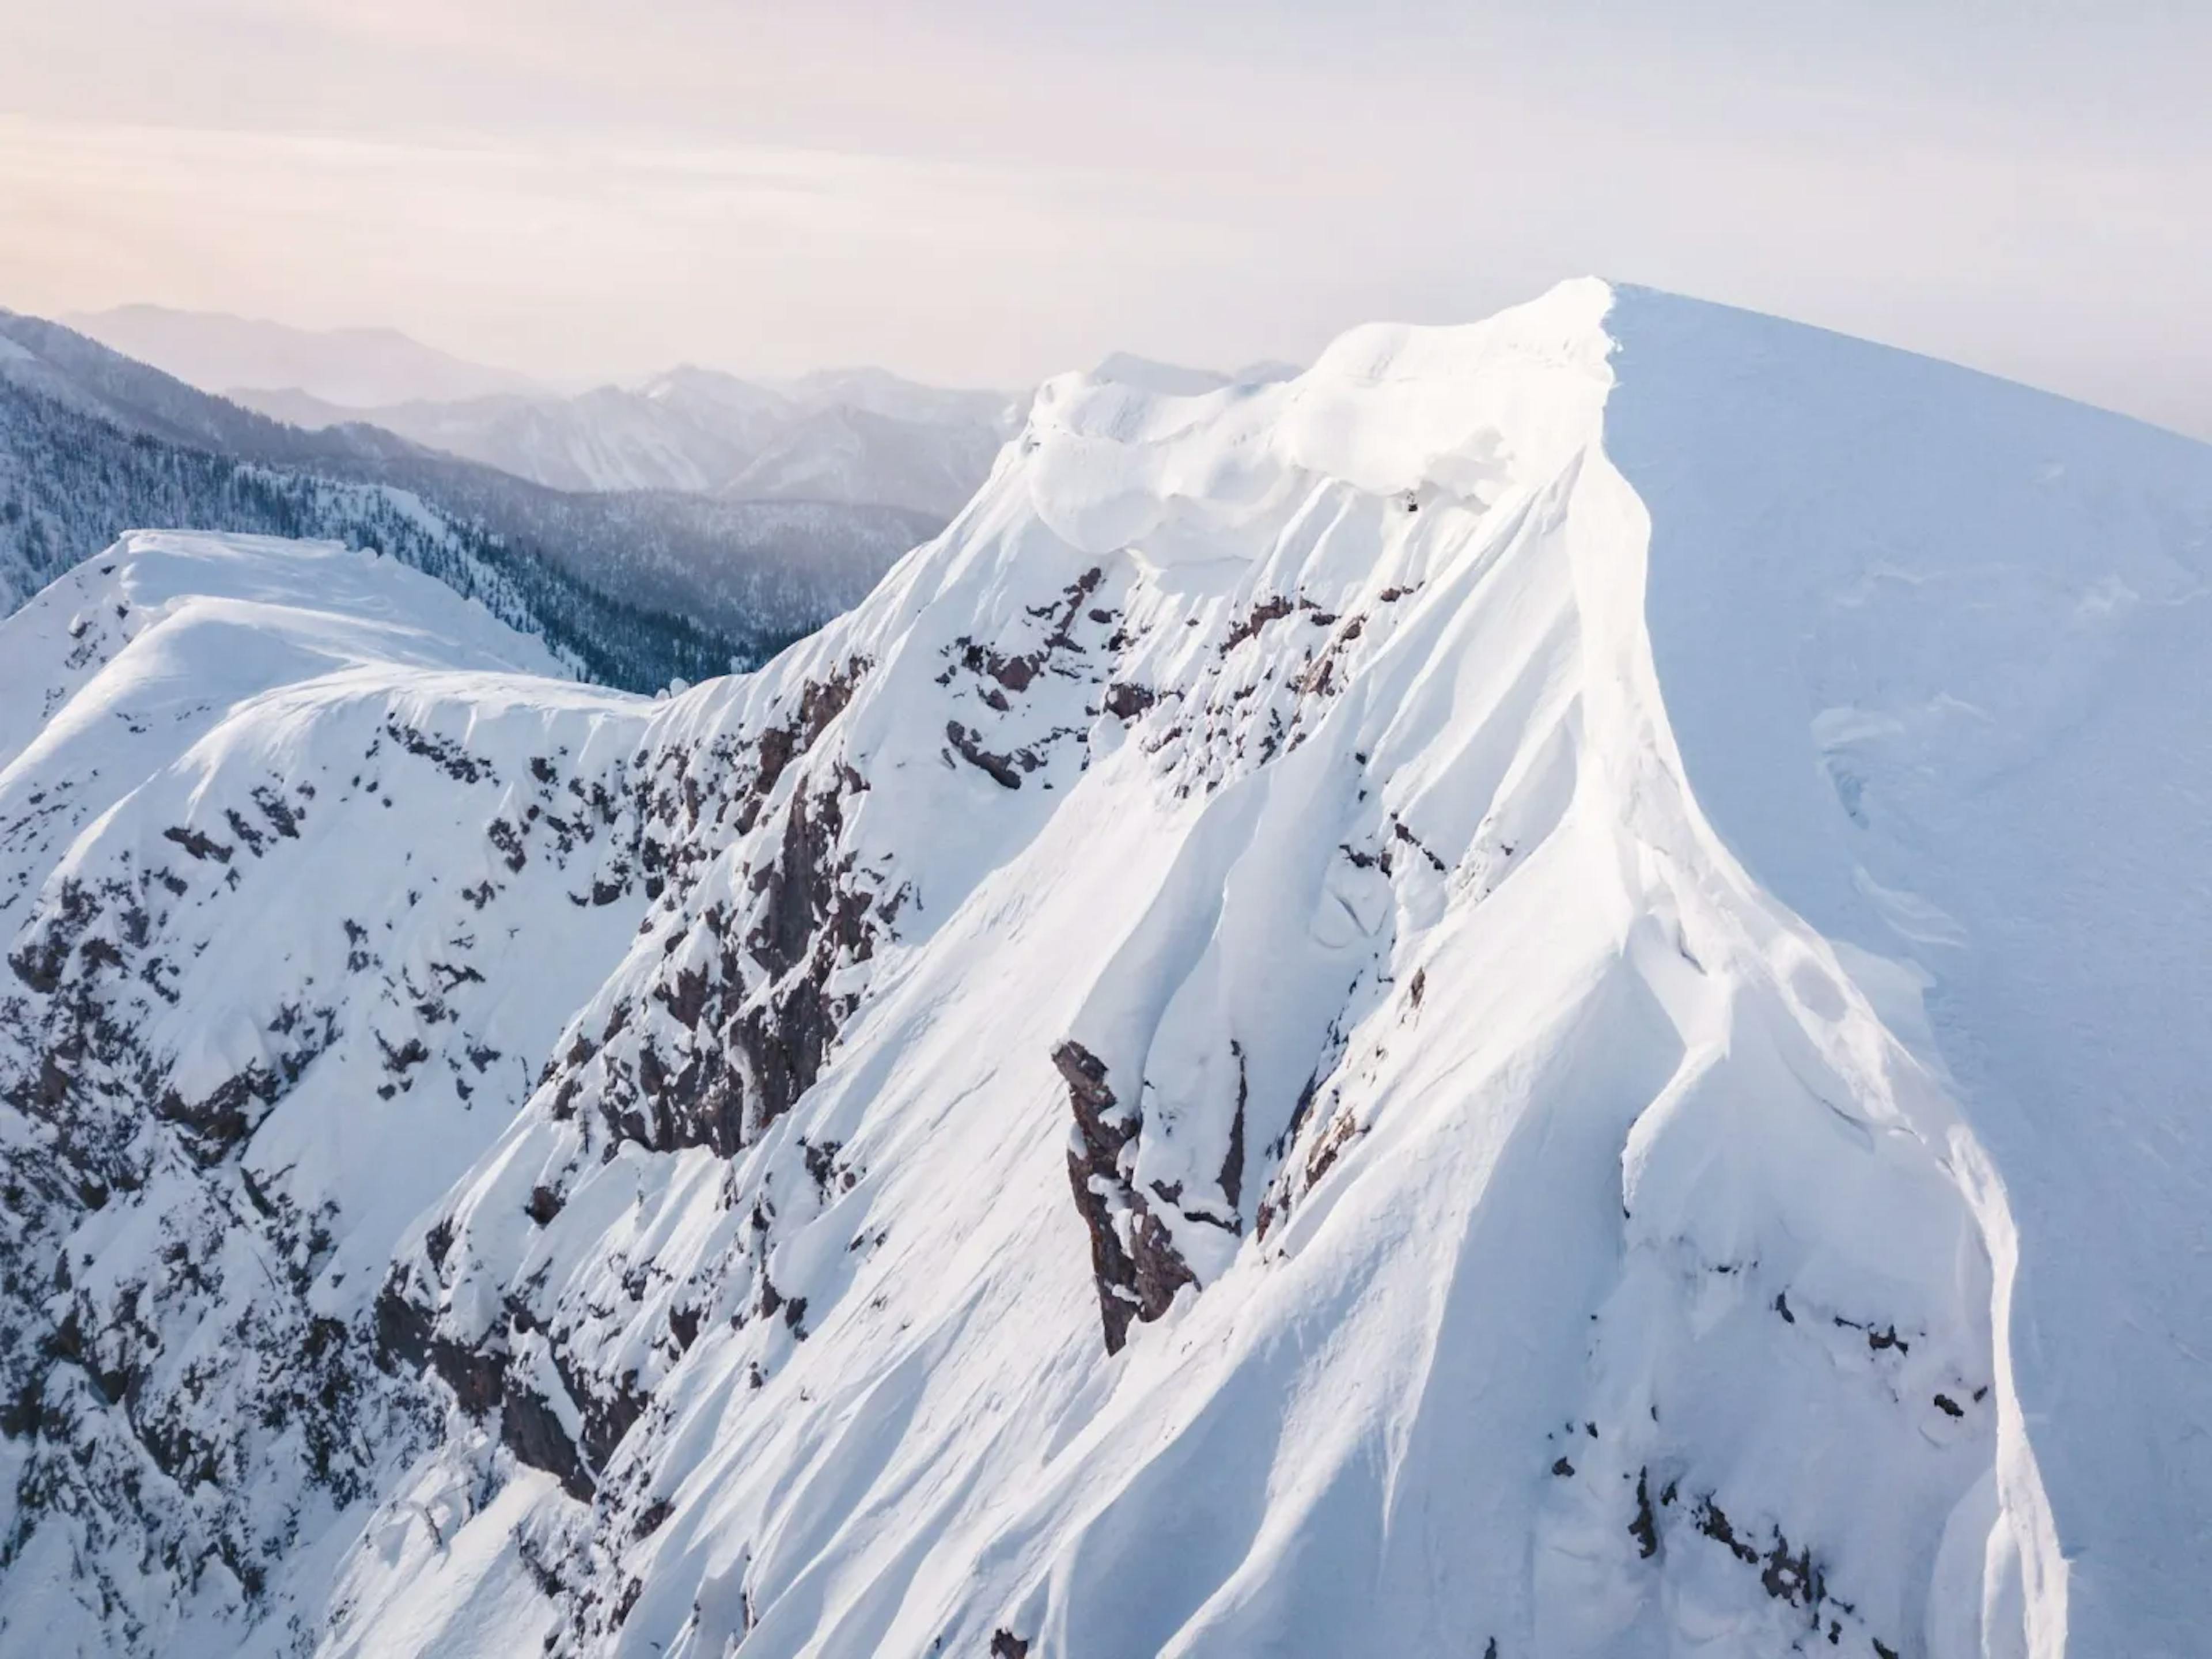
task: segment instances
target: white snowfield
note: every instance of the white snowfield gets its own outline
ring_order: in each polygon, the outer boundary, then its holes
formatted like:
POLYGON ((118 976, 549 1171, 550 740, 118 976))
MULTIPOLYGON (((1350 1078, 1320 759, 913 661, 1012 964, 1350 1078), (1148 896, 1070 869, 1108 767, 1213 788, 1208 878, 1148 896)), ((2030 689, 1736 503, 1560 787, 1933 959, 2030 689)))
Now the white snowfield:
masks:
POLYGON ((1727 308, 1584 280, 1469 327, 1357 329, 1294 379, 1210 386, 1133 374, 1050 381, 976 500, 856 610, 759 672, 653 704, 511 674, 531 649, 425 580, 350 556, 327 583, 278 544, 140 538, 0 626, 0 853, 13 983, 0 1000, 0 1149, 9 1189, 0 1654, 1147 1656, 2197 1656, 2212 1624, 2212 448, 1960 370, 1727 308), (152 648, 198 604, 78 663, 64 621, 191 590, 198 560, 215 606, 265 605, 268 647, 152 648), (52 822, 33 795, 94 773, 52 822))
POLYGON ((83 828, 156 770, 168 766, 219 726, 256 714, 256 696, 323 679, 355 690, 410 683, 421 671, 468 667, 543 677, 564 673, 540 641, 516 633, 433 579, 368 551, 263 537, 138 531, 58 579, 6 623, 0 641, 0 925, 13 932, 61 854, 83 828))

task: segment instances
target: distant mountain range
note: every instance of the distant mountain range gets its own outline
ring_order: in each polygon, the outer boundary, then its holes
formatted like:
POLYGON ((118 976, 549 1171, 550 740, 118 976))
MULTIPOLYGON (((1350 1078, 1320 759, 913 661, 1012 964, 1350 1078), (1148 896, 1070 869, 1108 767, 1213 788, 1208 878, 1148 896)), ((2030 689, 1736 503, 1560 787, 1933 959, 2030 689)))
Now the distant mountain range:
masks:
POLYGON ((222 315, 135 306, 76 319, 86 334, 270 417, 313 431, 359 423, 561 490, 677 490, 738 501, 811 501, 895 507, 946 520, 974 494, 1026 412, 1027 394, 931 387, 873 368, 825 371, 784 382, 753 382, 713 369, 683 366, 632 386, 605 385, 573 395, 552 391, 507 371, 465 362, 386 329, 315 332, 222 315))
POLYGON ((365 407, 416 399, 449 400, 545 390, 527 375, 461 359, 386 327, 315 331, 228 314, 134 304, 61 319, 70 328, 203 390, 220 392, 233 387, 295 387, 336 404, 365 407))
POLYGON ((940 392, 872 370, 817 375, 777 388, 706 369, 683 367, 635 387, 602 386, 574 396, 501 394, 450 402, 419 400, 368 409, 347 408, 295 389, 231 391, 233 400, 275 418, 314 431, 361 422, 556 489, 576 490, 673 489, 737 500, 807 501, 896 507, 948 520, 982 483, 1000 446, 1019 426, 1025 402, 998 392, 940 392))
POLYGON ((505 621, 544 638, 586 677, 637 690, 754 664, 856 602, 901 553, 942 528, 944 516, 896 506, 783 500, 750 501, 665 492, 565 493, 359 422, 308 432, 206 392, 54 322, 0 312, 0 611, 11 610, 46 581, 128 529, 156 525, 313 536, 380 548, 489 603, 505 621))

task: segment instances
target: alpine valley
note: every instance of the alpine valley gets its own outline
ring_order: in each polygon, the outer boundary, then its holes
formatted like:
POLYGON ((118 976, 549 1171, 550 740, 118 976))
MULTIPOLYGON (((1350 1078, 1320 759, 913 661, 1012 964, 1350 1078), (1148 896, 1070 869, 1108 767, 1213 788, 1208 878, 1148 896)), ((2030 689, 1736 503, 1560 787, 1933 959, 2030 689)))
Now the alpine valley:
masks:
POLYGON ((1394 1655, 1438 1659, 1998 1659, 2202 1655, 2212 1621, 2212 447, 1963 370, 1747 313, 1584 279, 1478 325, 1357 328, 1295 377, 1176 378, 1127 361, 1045 384, 975 497, 851 610, 756 671, 653 700, 564 678, 558 652, 396 557, 235 534, 137 532, 52 580, 0 634, 0 1654, 1050 1659, 1394 1655))
MULTIPOLYGON (((434 423, 427 445, 357 420, 310 431, 203 391, 55 323, 0 311, 0 616, 128 527, 151 524, 326 538, 376 550, 433 575, 545 643, 567 669, 597 682, 645 690, 754 665, 858 601, 902 553, 942 528, 950 513, 917 512, 865 497, 872 488, 894 494, 920 462, 897 447, 844 457, 834 446, 793 471, 776 498, 720 498, 665 488, 556 489, 488 464, 444 452, 434 423), (808 493, 832 472, 848 499, 808 493)), ((968 444, 940 443, 935 483, 986 473, 968 444)), ((618 429, 570 432, 575 442, 621 447, 618 429)))

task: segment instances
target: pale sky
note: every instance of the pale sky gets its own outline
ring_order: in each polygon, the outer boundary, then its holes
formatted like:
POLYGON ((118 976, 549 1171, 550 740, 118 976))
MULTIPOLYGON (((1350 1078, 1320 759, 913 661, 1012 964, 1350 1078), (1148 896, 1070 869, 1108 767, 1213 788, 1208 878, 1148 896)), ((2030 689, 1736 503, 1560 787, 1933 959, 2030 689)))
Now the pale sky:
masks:
POLYGON ((1585 270, 1752 306, 1936 353, 2212 437, 2212 0, 2057 4, 2031 0, 1562 0, 1558 3, 939 0, 939 4, 470 0, 14 0, 0 7, 0 306, 52 314, 143 300, 319 326, 388 323, 454 353, 564 380, 629 375, 685 360, 763 374, 865 362, 950 383, 1018 385, 1119 349, 1216 366, 1310 355, 1342 328, 1373 318, 1464 321, 1585 270))

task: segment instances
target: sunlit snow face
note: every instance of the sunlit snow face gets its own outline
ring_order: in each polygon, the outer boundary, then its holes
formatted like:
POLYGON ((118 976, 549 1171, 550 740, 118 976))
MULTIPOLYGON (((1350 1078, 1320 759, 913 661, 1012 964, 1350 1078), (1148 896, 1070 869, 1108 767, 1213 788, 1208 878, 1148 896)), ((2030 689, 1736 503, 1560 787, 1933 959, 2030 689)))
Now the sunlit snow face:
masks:
POLYGON ((1405 514, 1443 499, 1481 512, 1512 486, 1545 477, 1592 439, 1611 375, 1600 323, 1612 299, 1602 283, 1563 283, 1539 304, 1458 329, 1373 325, 1346 332, 1306 373, 1286 380, 1158 392, 1129 378, 1061 376, 1042 387, 1019 445, 1031 507, 1048 529, 1073 547, 1103 556, 1125 549, 1149 570, 1267 556, 1310 503, 1314 481, 1333 478, 1365 499, 1358 511, 1389 501, 1405 514))

